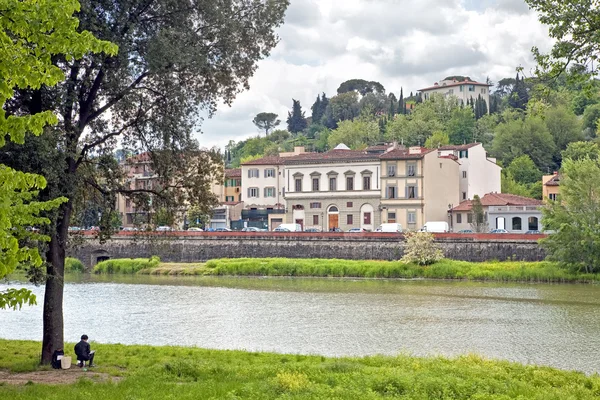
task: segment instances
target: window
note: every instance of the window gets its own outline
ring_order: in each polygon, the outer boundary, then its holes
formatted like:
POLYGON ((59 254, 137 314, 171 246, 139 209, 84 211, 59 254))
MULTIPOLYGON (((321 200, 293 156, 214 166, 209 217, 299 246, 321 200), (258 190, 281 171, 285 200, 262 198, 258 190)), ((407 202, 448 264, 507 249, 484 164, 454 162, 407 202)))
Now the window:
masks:
POLYGON ((408 224, 415 224, 416 222, 416 212, 412 211, 408 211, 407 216, 407 220, 408 224))
POLYGON ((348 191, 354 190, 354 177, 350 176, 346 177, 346 190, 350 190, 348 191))
POLYGON ((536 217, 529 217, 528 220, 528 230, 537 230, 539 229, 538 224, 538 218, 536 217))
POLYGON ((462 177, 463 179, 467 178, 467 171, 462 171, 462 177))
POLYGON ((462 150, 460 151, 459 152, 459 158, 468 158, 468 150, 462 150))
POLYGON ((347 223, 348 225, 352 225, 353 223, 353 216, 352 214, 348 214, 347 217, 347 223))
POLYGON ((259 176, 259 170, 257 169, 249 169, 248 172, 248 178, 258 178, 259 176))
POLYGON ((472 213, 468 213, 467 216, 467 223, 471 224, 472 222, 473 224, 473 215, 472 213))
POLYGON ((391 223, 395 223, 396 221, 396 213, 394 212, 388 212, 388 222, 391 223))
POLYGON ((388 165, 388 177, 394 177, 396 174, 396 165, 388 165))
POLYGON ((321 203, 319 202, 312 202, 314 203, 310 203, 310 208, 313 209, 320 209, 321 207, 321 203))
POLYGON ((410 199, 414 199, 417 198, 417 187, 414 185, 408 185, 406 189, 406 198, 410 199))
POLYGON ((363 190, 370 190, 371 188, 371 177, 369 176, 363 176, 363 190))
POLYGON ((454 93, 454 89, 449 89, 448 94, 453 95, 454 93))
POLYGON ((387 198, 389 199, 393 199, 397 198, 397 190, 396 186, 388 186, 387 189, 387 198))
POLYGON ((319 178, 313 178, 312 181, 312 191, 319 191, 319 178))
POLYGON ((468 91, 470 92, 474 92, 475 90, 475 86, 473 85, 468 85, 468 91))
POLYGON ((462 214, 460 213, 459 212, 456 216, 456 223, 460 224, 461 222, 462 224, 462 214))
POLYGON ((317 215, 313 215, 313 225, 319 225, 319 216, 317 215))
POLYGON ((513 217, 512 220, 512 230, 522 230, 522 221, 520 217, 513 217))
POLYGON ((407 167, 407 176, 415 176, 416 174, 416 165, 414 164, 408 164, 407 167))
POLYGON ((353 202, 347 202, 346 205, 347 208, 349 208, 353 207, 353 202))
POLYGON ((461 85, 460 88, 460 92, 463 92, 464 90, 464 86, 461 85))
POLYGON ((485 94, 486 93, 486 89, 484 88, 482 88, 481 91, 482 94, 485 94))
POLYGON ((467 195, 466 192, 462 192, 462 200, 466 200, 467 199, 467 195))
POLYGON ((248 197, 251 198, 258 198, 259 196, 259 189, 257 188, 248 188, 248 197))
POLYGON ((336 191, 337 189, 337 179, 335 177, 331 177, 330 179, 329 177, 329 190, 332 191, 336 191))
POLYGON ((130 199, 126 199, 126 206, 127 208, 131 207, 131 201, 130 199))
POLYGON ((275 177, 275 169, 271 168, 269 169, 265 169, 264 172, 264 177, 267 178, 271 177, 275 177))
POLYGON ((366 225, 370 225, 371 223, 371 212, 365 212, 363 216, 363 223, 366 225))
POLYGON ((556 201, 557 195, 556 193, 550 193, 548 196, 549 199, 553 201, 556 201))
POLYGON ((301 192, 302 190, 302 179, 300 178, 296 178, 295 181, 295 191, 297 192, 301 192))
POLYGON ((231 202, 235 201, 234 198, 234 196, 226 196, 226 200, 227 202, 231 202))
POLYGON ((264 190, 264 196, 265 198, 270 197, 275 197, 275 188, 273 187, 265 187, 264 190))

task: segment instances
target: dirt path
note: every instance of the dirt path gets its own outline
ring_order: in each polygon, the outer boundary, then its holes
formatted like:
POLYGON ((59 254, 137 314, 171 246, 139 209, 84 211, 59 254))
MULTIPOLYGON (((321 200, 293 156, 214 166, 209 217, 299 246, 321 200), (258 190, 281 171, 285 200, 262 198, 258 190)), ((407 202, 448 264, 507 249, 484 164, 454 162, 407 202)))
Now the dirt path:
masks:
POLYGON ((86 371, 76 367, 66 370, 37 371, 22 373, 11 373, 7 371, 0 371, 0 383, 4 383, 18 385, 22 385, 31 382, 41 384, 49 384, 53 385, 68 384, 76 383, 79 378, 84 377, 99 382, 105 382, 109 381, 116 382, 120 380, 120 377, 111 376, 105 373, 100 373, 88 370, 86 371))

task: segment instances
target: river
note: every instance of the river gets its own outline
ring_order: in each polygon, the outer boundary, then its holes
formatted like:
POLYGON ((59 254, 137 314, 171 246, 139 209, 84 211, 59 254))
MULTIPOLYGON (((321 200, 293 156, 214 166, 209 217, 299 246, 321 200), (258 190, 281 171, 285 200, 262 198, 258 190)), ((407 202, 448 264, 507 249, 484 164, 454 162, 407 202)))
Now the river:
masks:
MULTIPOLYGON (((240 278, 114 277, 82 276, 68 278, 65 288, 65 339, 74 343, 82 333, 88 334, 92 342, 135 344, 195 346, 218 349, 237 349, 336 356, 359 356, 377 354, 454 355, 474 353, 488 357, 590 372, 600 372, 600 285, 509 284, 435 281, 311 279, 287 278, 240 278)), ((0 291, 10 287, 30 287, 38 296, 38 305, 17 311, 0 310, 0 338, 41 340, 43 289, 20 282, 1 282, 0 291)))

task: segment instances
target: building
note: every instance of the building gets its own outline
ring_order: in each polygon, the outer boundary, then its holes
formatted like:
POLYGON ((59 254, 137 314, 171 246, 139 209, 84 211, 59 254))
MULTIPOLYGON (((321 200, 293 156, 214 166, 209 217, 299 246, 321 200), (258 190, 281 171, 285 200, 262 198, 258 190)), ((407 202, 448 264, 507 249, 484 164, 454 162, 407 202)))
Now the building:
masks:
MULTIPOLYGON (((510 232, 519 233, 524 233, 529 230, 541 230, 541 213, 540 208, 544 202, 539 200, 510 194, 500 193, 488 193, 481 197, 481 202, 484 213, 484 219, 487 224, 488 230, 497 229, 505 229, 510 232)), ((450 210, 450 218, 452 222, 452 227, 455 232, 462 230, 471 229, 473 221, 472 204, 472 200, 466 200, 450 210)))
POLYGON ((224 228, 229 228, 234 227, 237 221, 241 220, 241 215, 243 207, 243 202, 222 202, 221 204, 213 208, 208 224, 205 228, 213 229, 224 228))
POLYGON ((378 152, 357 151, 351 150, 344 145, 338 145, 335 149, 322 153, 305 153, 284 159, 287 213, 287 221, 301 225, 305 228, 315 228, 325 231, 339 228, 345 231, 354 228, 362 228, 372 232, 380 223, 379 205, 380 201, 380 165, 378 152))
POLYGON ((224 188, 223 197, 221 202, 242 202, 242 196, 241 187, 242 189, 241 169, 237 168, 235 169, 226 169, 224 173, 224 188))
MULTIPOLYGON (((145 152, 128 158, 123 161, 120 166, 125 176, 124 186, 130 189, 136 189, 151 190, 158 182, 158 176, 153 172, 151 158, 149 153, 145 152)), ((148 210, 136 207, 134 201, 130 198, 119 194, 117 197, 117 209, 122 218, 122 226, 129 227, 151 223, 151 216, 148 210)))
POLYGON ((438 93, 447 96, 455 96, 463 104, 465 104, 472 99, 475 101, 481 94, 481 98, 486 102, 488 112, 489 114, 489 88, 491 85, 470 80, 470 78, 465 78, 462 82, 454 79, 443 80, 439 82, 435 82, 433 86, 421 89, 418 91, 422 94, 423 100, 428 100, 433 93, 438 93))
POLYGON ((459 193, 461 201, 473 199, 474 195, 481 197, 486 193, 501 192, 501 167, 496 164, 496 159, 488 157, 487 153, 480 142, 461 145, 446 145, 438 148, 438 155, 443 156, 453 155, 457 157, 459 165, 460 189, 459 193))
POLYGON ((542 177, 543 189, 543 199, 547 199, 555 201, 557 200, 557 197, 560 193, 560 181, 561 177, 557 172, 553 172, 555 173, 551 175, 545 175, 542 177))
POLYGON ((413 230, 419 230, 427 221, 448 221, 447 213, 452 204, 457 204, 459 199, 459 165, 457 157, 450 155, 439 156, 436 150, 415 147, 405 148, 401 146, 392 148, 379 156, 381 167, 381 219, 383 223, 400 223, 404 229, 413 230))

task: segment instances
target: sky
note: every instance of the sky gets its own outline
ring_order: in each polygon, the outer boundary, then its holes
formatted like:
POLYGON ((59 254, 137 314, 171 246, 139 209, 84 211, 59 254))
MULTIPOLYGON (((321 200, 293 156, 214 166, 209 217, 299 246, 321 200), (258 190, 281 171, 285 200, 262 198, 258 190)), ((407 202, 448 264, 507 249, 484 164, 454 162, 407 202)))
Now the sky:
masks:
POLYGON ((493 82, 506 77, 515 77, 517 67, 523 67, 526 76, 531 76, 535 64, 531 52, 532 46, 548 51, 552 43, 548 35, 548 29, 539 22, 535 13, 529 10, 524 0, 291 0, 283 25, 276 30, 280 40, 268 58, 259 61, 257 70, 250 80, 250 89, 238 95, 231 107, 221 104, 213 118, 205 118, 196 135, 202 147, 224 147, 230 140, 239 141, 258 135, 260 131, 251 123, 254 116, 261 112, 275 112, 281 121, 279 128, 285 129, 287 114, 292 105, 292 99, 299 99, 307 117, 317 95, 323 92, 332 97, 341 83, 349 79, 361 79, 379 81, 385 88, 387 93, 394 92, 398 98, 401 86, 407 95, 451 75, 463 75, 484 83, 488 76, 493 82))

